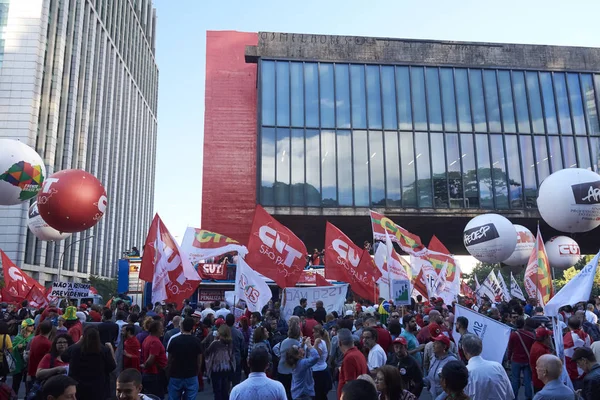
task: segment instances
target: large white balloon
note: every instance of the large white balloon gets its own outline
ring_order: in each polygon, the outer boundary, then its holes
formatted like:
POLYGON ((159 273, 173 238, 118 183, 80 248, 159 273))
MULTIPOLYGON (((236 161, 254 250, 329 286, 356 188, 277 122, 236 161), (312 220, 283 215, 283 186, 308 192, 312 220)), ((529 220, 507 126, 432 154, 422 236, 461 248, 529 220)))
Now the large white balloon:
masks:
POLYGON ((557 171, 546 178, 541 184, 537 201, 538 210, 544 221, 557 230, 564 232, 586 232, 600 226, 600 175, 592 171, 578 168, 570 168, 557 171))
POLYGON ((463 235, 464 244, 468 252, 479 261, 489 263, 499 263, 508 258, 514 252, 517 242, 517 235, 516 230, 512 223, 504 217, 497 214, 484 214, 471 219, 465 228, 463 235))
POLYGON ((515 249, 509 258, 503 261, 504 264, 513 267, 521 266, 527 264, 529 258, 535 246, 535 237, 530 230, 521 225, 515 224, 514 225, 517 235, 517 243, 515 249))
POLYGON ((581 254, 579 246, 576 241, 569 237, 563 236, 555 236, 545 243, 545 247, 550 267, 562 269, 568 268, 576 264, 581 257, 581 254))
POLYGON ((46 173, 45 165, 42 159, 34 149, 19 141, 10 139, 0 139, 0 205, 16 205, 31 199, 36 196, 41 189, 46 173))
POLYGON ((28 220, 28 226, 32 233, 39 239, 45 241, 58 241, 63 240, 67 238, 73 234, 69 233, 61 233, 55 229, 51 227, 43 220, 38 211, 37 202, 35 202, 29 207, 28 220))

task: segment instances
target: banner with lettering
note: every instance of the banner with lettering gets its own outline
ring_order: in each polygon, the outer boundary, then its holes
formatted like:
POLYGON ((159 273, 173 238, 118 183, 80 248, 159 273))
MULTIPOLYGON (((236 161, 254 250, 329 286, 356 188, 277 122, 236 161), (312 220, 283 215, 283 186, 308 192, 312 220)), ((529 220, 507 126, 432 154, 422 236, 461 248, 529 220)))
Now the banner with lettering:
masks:
MULTIPOLYGON (((511 331, 510 327, 475 311, 457 304, 455 307, 455 320, 459 317, 466 317, 468 321, 468 331, 478 336, 482 341, 483 349, 481 355, 485 360, 502 363, 508 344, 511 331)), ((461 335, 453 331, 453 339, 458 346, 461 335)))
POLYGON ((518 283, 511 272, 511 284, 510 293, 511 297, 519 299, 519 300, 526 301, 526 300, 522 291, 518 283))
POLYGON ((233 239, 217 233, 192 227, 188 227, 185 232, 180 248, 186 253, 193 264, 205 261, 210 258, 217 257, 230 252, 235 252, 244 257, 247 253, 246 247, 241 245, 233 239))
POLYGON ((538 225, 536 240, 536 244, 532 253, 529 259, 527 267, 525 271, 525 277, 524 281, 526 290, 529 297, 537 299, 541 307, 545 306, 554 294, 552 279, 549 263, 541 233, 538 225))
POLYGON ((320 300, 323 302, 324 307, 328 313, 335 311, 340 315, 343 315, 343 309, 348 290, 348 284, 341 284, 328 287, 323 287, 285 288, 283 295, 283 301, 281 311, 281 316, 286 322, 293 313, 294 308, 299 304, 301 298, 307 298, 307 308, 311 308, 316 309, 316 302, 320 300))
POLYGON ((399 245, 402 250, 409 254, 418 254, 426 248, 422 243, 420 237, 395 224, 395 223, 383 215, 373 211, 370 211, 371 220, 374 240, 386 241, 386 234, 391 234, 391 240, 399 245))
POLYGON ((87 283, 79 283, 63 281, 54 281, 52 287, 50 295, 51 297, 64 298, 72 298, 72 299, 89 297, 89 293, 91 284, 87 283))
POLYGON ((202 263, 198 265, 198 272, 200 276, 203 280, 225 280, 227 277, 227 264, 206 263, 202 263))
POLYGON ((282 288, 294 286, 298 280, 307 263, 305 258, 307 250, 303 242, 289 229, 279 222, 264 210, 261 206, 257 204, 248 245, 248 254, 245 262, 254 267, 256 271, 276 282, 278 286, 282 288))
POLYGON ((480 296, 486 296, 490 301, 495 302, 500 302, 503 296, 502 288, 496 277, 493 270, 492 270, 481 285, 477 293, 480 296))

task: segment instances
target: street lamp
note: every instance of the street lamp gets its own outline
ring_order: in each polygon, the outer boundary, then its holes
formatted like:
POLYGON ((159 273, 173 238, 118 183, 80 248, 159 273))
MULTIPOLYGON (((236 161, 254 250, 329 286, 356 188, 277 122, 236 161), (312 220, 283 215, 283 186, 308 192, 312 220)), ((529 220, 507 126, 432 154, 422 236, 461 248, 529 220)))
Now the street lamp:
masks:
POLYGON ((79 242, 85 241, 90 239, 94 237, 94 235, 91 235, 86 237, 72 242, 67 246, 66 246, 61 255, 61 256, 58 269, 58 277, 57 281, 60 281, 61 277, 61 272, 64 266, 64 256, 67 250, 73 245, 79 242))

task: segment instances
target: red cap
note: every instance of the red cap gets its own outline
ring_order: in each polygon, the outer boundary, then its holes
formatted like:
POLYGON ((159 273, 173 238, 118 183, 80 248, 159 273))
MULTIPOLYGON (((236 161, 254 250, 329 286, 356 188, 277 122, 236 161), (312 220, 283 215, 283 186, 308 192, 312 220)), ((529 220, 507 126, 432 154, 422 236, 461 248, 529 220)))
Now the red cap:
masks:
POLYGON ((80 307, 81 309, 85 310, 89 307, 85 304, 81 304, 80 307))
POLYGON ((535 331, 536 340, 542 340, 547 337, 549 336, 553 336, 553 332, 550 330, 549 330, 543 326, 539 326, 535 331))
POLYGON ((401 336, 398 336, 393 342, 393 344, 401 344, 405 346, 407 346, 408 343, 405 337, 401 336))
POLYGON ((442 342, 446 345, 445 346, 449 348, 450 346, 450 339, 446 336, 442 334, 441 333, 440 335, 433 337, 433 341, 437 341, 442 342))
POLYGON ((225 320, 221 318, 220 318, 216 320, 215 325, 217 328, 224 324, 225 324, 225 320))
POLYGON ((439 336, 442 332, 440 325, 434 322, 429 324, 428 327, 431 337, 435 337, 439 336))

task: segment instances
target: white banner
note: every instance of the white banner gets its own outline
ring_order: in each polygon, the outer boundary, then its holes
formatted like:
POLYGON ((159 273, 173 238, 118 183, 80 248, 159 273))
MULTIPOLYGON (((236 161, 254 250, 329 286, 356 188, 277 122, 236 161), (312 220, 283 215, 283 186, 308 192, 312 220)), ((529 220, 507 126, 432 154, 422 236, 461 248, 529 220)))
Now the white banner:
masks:
POLYGON ((91 284, 87 283, 81 283, 67 282, 62 281, 58 282, 53 282, 52 290, 48 297, 65 298, 84 298, 89 297, 89 293, 91 284))
MULTIPOLYGON (((465 317, 469 320, 468 327, 468 331, 477 335, 482 341, 483 350, 481 356, 486 360, 502 363, 507 346, 511 331, 510 327, 474 311, 457 304, 455 308, 455 319, 461 316, 465 317)), ((460 339, 461 335, 454 332, 453 337, 457 345, 460 339)))
POLYGON ((523 301, 527 301, 526 300, 522 291, 511 271, 511 286, 510 293, 513 298, 516 298, 523 301))
POLYGON ((488 275, 480 287, 478 295, 482 296, 487 296, 489 300, 493 303, 499 301, 496 299, 502 298, 503 292, 502 294, 502 289, 495 275, 493 269, 488 275))
POLYGON ((264 306, 268 304, 272 297, 272 293, 269 287, 263 278, 247 264, 245 260, 241 257, 239 257, 236 269, 236 278, 234 291, 237 298, 245 301, 248 309, 252 312, 261 312, 264 306))
POLYGON ((348 284, 333 285, 335 286, 321 287, 284 288, 283 301, 281 315, 286 321, 293 315, 293 310, 300 302, 301 298, 307 298, 307 308, 311 308, 316 309, 316 302, 321 300, 328 314, 335 310, 341 317, 348 289, 348 284))

